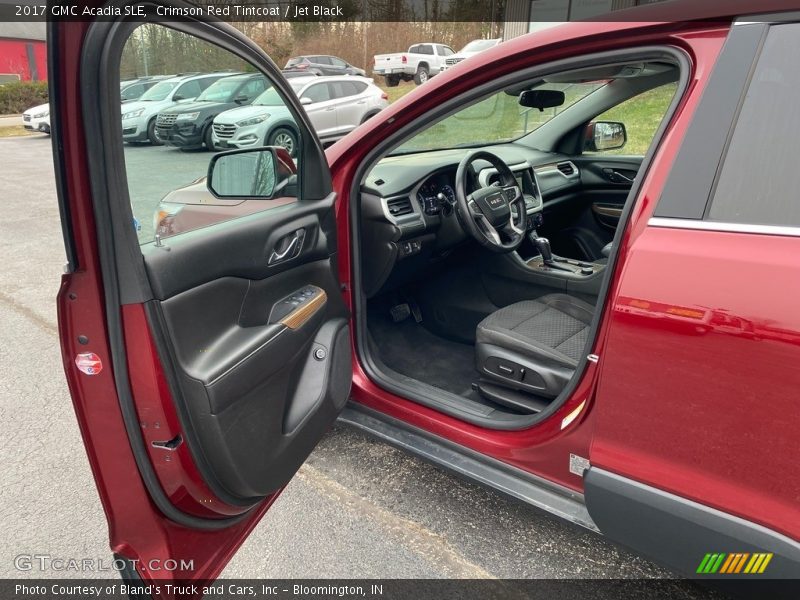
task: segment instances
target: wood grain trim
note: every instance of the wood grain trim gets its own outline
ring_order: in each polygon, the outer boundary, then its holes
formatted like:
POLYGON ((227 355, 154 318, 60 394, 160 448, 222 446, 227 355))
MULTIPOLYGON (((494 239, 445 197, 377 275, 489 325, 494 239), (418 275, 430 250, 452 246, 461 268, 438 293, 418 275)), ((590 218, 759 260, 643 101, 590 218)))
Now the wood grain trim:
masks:
POLYGON ((622 208, 618 208, 603 206, 593 205, 592 210, 599 215, 619 218, 622 214, 622 208))
POLYGON ((279 322, 292 330, 298 329, 304 325, 312 316, 326 304, 327 300, 327 296, 324 290, 317 289, 317 294, 287 315, 279 322))

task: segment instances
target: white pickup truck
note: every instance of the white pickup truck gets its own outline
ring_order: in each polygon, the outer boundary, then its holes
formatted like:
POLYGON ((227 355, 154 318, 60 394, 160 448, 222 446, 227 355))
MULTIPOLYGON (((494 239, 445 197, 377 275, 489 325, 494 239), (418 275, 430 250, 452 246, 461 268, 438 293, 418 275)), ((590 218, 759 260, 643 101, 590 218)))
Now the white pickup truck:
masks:
POLYGON ((410 46, 407 52, 375 55, 373 73, 384 78, 388 87, 397 86, 401 80, 406 81, 413 80, 418 86, 443 70, 446 57, 453 55, 454 51, 449 46, 433 43, 420 43, 410 46))

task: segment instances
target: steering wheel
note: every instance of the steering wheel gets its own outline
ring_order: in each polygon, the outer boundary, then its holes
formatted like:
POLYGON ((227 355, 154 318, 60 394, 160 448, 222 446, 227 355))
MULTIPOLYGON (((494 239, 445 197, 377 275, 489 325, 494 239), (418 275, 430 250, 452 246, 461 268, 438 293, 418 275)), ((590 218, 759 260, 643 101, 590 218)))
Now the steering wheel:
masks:
POLYGON ((460 222, 465 231, 473 237, 482 245, 492 251, 500 253, 512 252, 519 247, 525 236, 527 215, 523 194, 512 172, 505 162, 493 153, 481 150, 469 153, 459 162, 455 182, 456 211, 460 222), (488 161, 497 171, 500 178, 500 186, 493 185, 475 190, 471 194, 467 194, 468 175, 472 164, 478 160, 488 161), (516 205, 516 220, 511 209, 515 204, 516 205))

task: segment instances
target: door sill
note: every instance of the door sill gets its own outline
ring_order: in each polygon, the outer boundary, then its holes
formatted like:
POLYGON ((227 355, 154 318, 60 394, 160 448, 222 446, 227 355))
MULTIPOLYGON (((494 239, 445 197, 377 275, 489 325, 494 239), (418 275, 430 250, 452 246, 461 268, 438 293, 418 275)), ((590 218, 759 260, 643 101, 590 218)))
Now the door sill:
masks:
POLYGON ((594 532, 599 530, 587 511, 582 494, 532 474, 483 455, 373 410, 350 401, 339 417, 339 421, 366 432, 379 439, 466 478, 494 489, 502 493, 594 532))

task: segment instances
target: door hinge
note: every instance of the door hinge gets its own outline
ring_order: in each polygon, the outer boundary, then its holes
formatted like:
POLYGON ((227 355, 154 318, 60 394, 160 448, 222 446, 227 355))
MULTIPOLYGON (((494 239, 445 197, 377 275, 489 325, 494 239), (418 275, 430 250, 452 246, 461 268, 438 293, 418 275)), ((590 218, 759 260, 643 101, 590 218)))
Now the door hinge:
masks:
POLYGON ((569 471, 573 474, 582 477, 585 471, 589 469, 590 465, 590 461, 586 458, 573 454, 569 454, 569 471))

